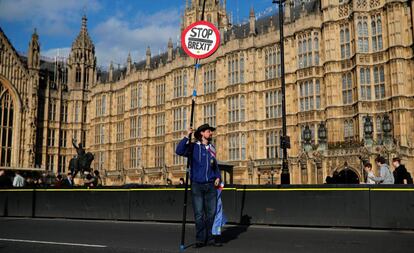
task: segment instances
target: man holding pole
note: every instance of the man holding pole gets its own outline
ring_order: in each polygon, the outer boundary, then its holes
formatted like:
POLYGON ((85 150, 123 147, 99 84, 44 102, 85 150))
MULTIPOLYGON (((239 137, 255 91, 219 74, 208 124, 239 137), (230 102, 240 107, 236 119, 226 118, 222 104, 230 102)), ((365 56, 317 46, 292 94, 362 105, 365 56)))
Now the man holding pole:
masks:
MULTIPOLYGON (((176 151, 176 155, 184 156, 191 160, 191 168, 190 173, 192 198, 196 229, 196 242, 195 247, 198 248, 208 245, 216 246, 220 246, 222 245, 215 241, 212 232, 212 228, 216 211, 217 201, 217 191, 215 187, 219 186, 221 180, 221 176, 216 158, 216 152, 215 148, 211 143, 213 133, 215 129, 207 124, 203 124, 195 131, 194 135, 197 140, 195 143, 191 143, 188 137, 184 137, 177 146, 176 151)), ((188 134, 190 137, 193 131, 190 127, 188 134)))

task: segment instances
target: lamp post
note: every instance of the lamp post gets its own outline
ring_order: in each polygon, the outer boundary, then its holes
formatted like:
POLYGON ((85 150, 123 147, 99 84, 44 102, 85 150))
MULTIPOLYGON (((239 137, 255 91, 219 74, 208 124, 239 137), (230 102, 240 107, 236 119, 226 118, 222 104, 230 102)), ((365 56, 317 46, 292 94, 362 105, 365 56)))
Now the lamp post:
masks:
POLYGON ((325 122, 322 121, 319 125, 318 132, 318 141, 319 145, 318 146, 318 150, 324 150, 326 148, 327 136, 327 129, 325 125, 325 122))
POLYGON ((364 131, 365 143, 370 146, 372 146, 373 142, 373 135, 372 137, 373 129, 373 124, 370 116, 366 116, 365 118, 364 127, 364 131))
POLYGON ((308 125, 306 125, 304 131, 303 129, 304 146, 305 151, 308 152, 312 149, 311 143, 312 137, 312 133, 308 125))
POLYGON ((384 141, 386 145, 390 144, 391 142, 392 137, 390 133, 391 133, 392 129, 392 123, 388 115, 389 114, 386 114, 382 122, 382 129, 384 133, 384 141))
POLYGON ((283 29, 284 20, 283 13, 283 4, 286 0, 273 0, 271 3, 278 4, 279 16, 279 24, 280 42, 280 46, 281 80, 282 102, 282 129, 281 146, 283 150, 282 167, 281 180, 281 184, 290 184, 290 175, 288 166, 287 155, 287 149, 290 148, 290 140, 287 135, 286 118, 286 105, 285 96, 286 92, 285 87, 285 77, 284 54, 284 45, 283 40, 284 42, 283 29))

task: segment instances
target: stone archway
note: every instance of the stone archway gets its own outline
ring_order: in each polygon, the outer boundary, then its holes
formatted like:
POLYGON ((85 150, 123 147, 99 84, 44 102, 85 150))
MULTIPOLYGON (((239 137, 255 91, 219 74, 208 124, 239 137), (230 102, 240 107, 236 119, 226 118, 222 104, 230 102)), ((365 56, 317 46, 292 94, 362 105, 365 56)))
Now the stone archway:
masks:
POLYGON ((10 167, 11 165, 12 155, 13 135, 13 131, 14 121, 13 123, 15 109, 13 100, 10 95, 9 91, 2 85, 0 85, 0 167, 10 167))
POLYGON ((354 169, 350 167, 346 166, 336 169, 333 173, 332 178, 334 183, 339 184, 359 184, 361 180, 361 179, 358 172, 354 169))
POLYGON ((21 111, 22 105, 21 100, 14 86, 10 84, 10 82, 2 76, 0 76, 0 167, 13 167, 20 166, 21 162, 19 158, 21 150, 20 151, 20 146, 22 122, 21 111))

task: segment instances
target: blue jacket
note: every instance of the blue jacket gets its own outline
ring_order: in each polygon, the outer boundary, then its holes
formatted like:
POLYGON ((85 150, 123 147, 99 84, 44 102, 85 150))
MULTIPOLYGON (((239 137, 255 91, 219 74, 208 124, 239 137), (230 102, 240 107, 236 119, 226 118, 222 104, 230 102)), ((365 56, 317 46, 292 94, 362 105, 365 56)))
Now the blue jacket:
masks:
POLYGON ((191 164, 190 177, 192 182, 201 183, 214 182, 217 178, 221 179, 221 175, 216 158, 207 150, 205 145, 201 144, 200 142, 192 143, 189 146, 189 141, 187 137, 184 137, 177 146, 176 151, 176 155, 184 156, 188 158, 191 152, 190 146, 192 149, 192 157, 191 164))

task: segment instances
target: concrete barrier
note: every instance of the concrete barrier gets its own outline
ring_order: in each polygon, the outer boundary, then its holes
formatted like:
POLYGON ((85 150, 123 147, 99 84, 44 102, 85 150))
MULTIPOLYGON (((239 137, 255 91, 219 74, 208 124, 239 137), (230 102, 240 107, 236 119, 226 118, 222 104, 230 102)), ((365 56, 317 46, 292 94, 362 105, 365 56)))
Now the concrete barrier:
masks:
MULTIPOLYGON (((370 186, 358 185, 354 186, 334 185, 290 185, 269 187, 259 186, 237 186, 226 188, 223 192, 223 201, 225 214, 231 223, 297 226, 350 227, 369 228, 414 229, 414 188, 410 186, 402 186, 397 188, 393 186, 370 186)), ((162 188, 148 188, 120 189, 111 188, 95 189, 50 189, 0 190, 0 216, 21 217, 45 217, 93 219, 163 221, 180 222, 182 217, 183 199, 183 188, 162 188)), ((188 214, 187 221, 193 221, 193 215, 191 201, 191 192, 189 192, 188 214)))

